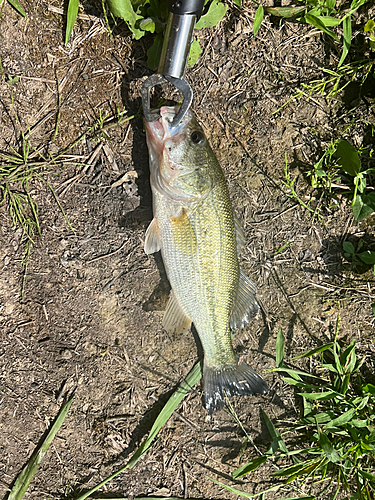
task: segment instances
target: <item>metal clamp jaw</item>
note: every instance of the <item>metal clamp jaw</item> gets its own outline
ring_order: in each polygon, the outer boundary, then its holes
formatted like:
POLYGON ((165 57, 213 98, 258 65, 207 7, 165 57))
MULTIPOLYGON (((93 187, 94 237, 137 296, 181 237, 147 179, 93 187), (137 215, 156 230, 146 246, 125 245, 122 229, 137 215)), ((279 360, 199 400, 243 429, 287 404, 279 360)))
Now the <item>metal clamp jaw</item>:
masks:
POLYGON ((179 111, 173 120, 171 126, 174 127, 178 125, 186 113, 191 104, 193 96, 192 89, 184 77, 186 67, 194 32, 194 27, 202 12, 204 0, 175 0, 169 2, 169 8, 170 12, 166 29, 160 61, 157 74, 151 76, 143 83, 142 90, 142 99, 144 114, 147 121, 154 121, 159 118, 159 112, 150 110, 150 95, 151 89, 155 86, 166 82, 170 82, 180 90, 183 96, 183 102, 179 111))

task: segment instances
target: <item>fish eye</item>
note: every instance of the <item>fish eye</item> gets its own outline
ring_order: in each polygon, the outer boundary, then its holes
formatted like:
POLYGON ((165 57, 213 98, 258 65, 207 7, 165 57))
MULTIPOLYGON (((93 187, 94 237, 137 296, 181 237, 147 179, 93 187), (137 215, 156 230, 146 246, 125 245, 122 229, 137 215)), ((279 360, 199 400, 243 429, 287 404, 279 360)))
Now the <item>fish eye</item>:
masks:
POLYGON ((202 132, 198 131, 194 131, 191 135, 191 140, 194 144, 199 145, 203 144, 205 140, 205 138, 202 132))

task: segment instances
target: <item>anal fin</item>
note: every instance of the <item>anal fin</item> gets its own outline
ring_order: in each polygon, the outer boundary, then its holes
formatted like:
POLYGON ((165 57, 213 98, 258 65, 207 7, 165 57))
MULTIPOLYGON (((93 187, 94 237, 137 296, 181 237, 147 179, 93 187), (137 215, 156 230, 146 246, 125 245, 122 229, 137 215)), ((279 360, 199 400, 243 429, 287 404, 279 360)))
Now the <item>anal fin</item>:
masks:
POLYGON ((161 249, 161 243, 159 227, 156 218, 154 218, 146 230, 144 250, 147 255, 157 252, 161 249))
POLYGON ((230 321, 230 327, 233 331, 237 328, 242 328, 249 322, 251 318, 255 317, 259 310, 259 306, 255 296, 257 291, 253 282, 245 274, 241 268, 238 288, 231 314, 230 321))
POLYGON ((172 292, 166 308, 162 323, 163 328, 170 333, 179 333, 177 334, 186 333, 189 329, 192 322, 185 314, 182 310, 177 300, 172 292))

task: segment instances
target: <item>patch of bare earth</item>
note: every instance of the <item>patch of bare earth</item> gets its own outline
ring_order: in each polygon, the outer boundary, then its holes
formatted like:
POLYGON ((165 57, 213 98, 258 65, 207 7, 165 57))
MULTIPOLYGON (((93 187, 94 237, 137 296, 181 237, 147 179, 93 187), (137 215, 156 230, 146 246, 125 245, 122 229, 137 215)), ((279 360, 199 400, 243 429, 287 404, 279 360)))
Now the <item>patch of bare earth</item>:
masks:
MULTIPOLYGON (((149 39, 134 41, 122 23, 110 39, 98 5, 86 4, 68 47, 63 44, 63 17, 57 12, 61 3, 40 0, 26 4, 28 17, 24 20, 6 3, 0 23, 0 55, 5 78, 0 79, 0 151, 19 150, 22 130, 40 156, 65 152, 56 165, 50 163, 45 175, 56 193, 74 232, 69 227, 44 181, 35 179, 29 188, 38 205, 42 233, 30 255, 25 278, 21 261, 25 250, 20 231, 12 228, 6 201, 0 208, 0 497, 4 496, 55 416, 65 395, 77 386, 73 405, 26 495, 25 499, 73 498, 122 467, 149 430, 164 401, 197 360, 197 348, 192 335, 171 338, 160 326, 169 291, 159 255, 147 257, 143 251, 144 234, 152 215, 147 152, 140 111, 140 84, 149 73, 145 63, 149 39), (114 125, 109 119, 99 131, 102 118, 116 116, 119 110, 132 119, 114 125)), ((277 111, 303 83, 321 77, 320 67, 337 64, 340 54, 317 30, 301 25, 266 19, 256 39, 252 36, 253 6, 246 2, 243 10, 232 8, 222 24, 199 34, 204 54, 186 75, 194 90, 194 108, 225 171, 235 211, 243 222, 248 241, 240 262, 257 286, 266 312, 233 338, 236 352, 265 377, 271 389, 266 397, 234 398, 233 405, 240 422, 263 453, 271 443, 260 414, 261 407, 274 422, 298 415, 293 392, 274 374, 265 370, 275 367, 275 340, 280 327, 285 334, 287 359, 333 338, 340 306, 340 338, 357 339, 360 356, 374 357, 372 304, 374 280, 370 274, 356 275, 342 266, 342 241, 363 238, 374 251, 373 217, 360 224, 353 220, 351 209, 342 198, 337 209, 320 208, 318 194, 312 193, 306 173, 314 165, 332 136, 337 137, 354 116, 339 102, 334 110, 322 97, 294 101, 277 111), (283 184, 285 152, 297 192, 305 204, 313 194, 321 219, 302 208, 283 184)), ((230 472, 257 454, 249 441, 244 448, 243 431, 229 413, 222 411, 209 417, 202 406, 200 386, 193 388, 160 434, 158 441, 137 465, 105 486, 107 494, 127 496, 150 495, 232 499, 236 496, 213 483, 208 476, 231 485, 230 472)), ((355 146, 360 146, 367 132, 366 122, 373 121, 373 98, 355 103, 357 122, 352 130, 355 146)), ((262 468, 235 485, 249 494, 269 485, 270 470, 262 468)))

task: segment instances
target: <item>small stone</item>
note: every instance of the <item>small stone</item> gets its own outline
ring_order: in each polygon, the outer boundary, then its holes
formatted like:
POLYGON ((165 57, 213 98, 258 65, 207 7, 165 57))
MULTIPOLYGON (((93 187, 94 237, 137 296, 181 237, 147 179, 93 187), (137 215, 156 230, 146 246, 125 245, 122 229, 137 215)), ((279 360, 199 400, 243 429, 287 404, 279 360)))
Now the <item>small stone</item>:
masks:
POLYGON ((10 302, 7 302, 4 307, 3 311, 5 315, 10 315, 12 314, 15 307, 15 304, 10 302))
POLYGON ((60 238, 59 245, 61 248, 65 248, 67 247, 69 243, 68 240, 67 240, 63 238, 61 240, 60 238))
POLYGON ((62 359, 67 360, 71 359, 72 357, 73 356, 71 351, 67 349, 60 351, 60 355, 62 359))

